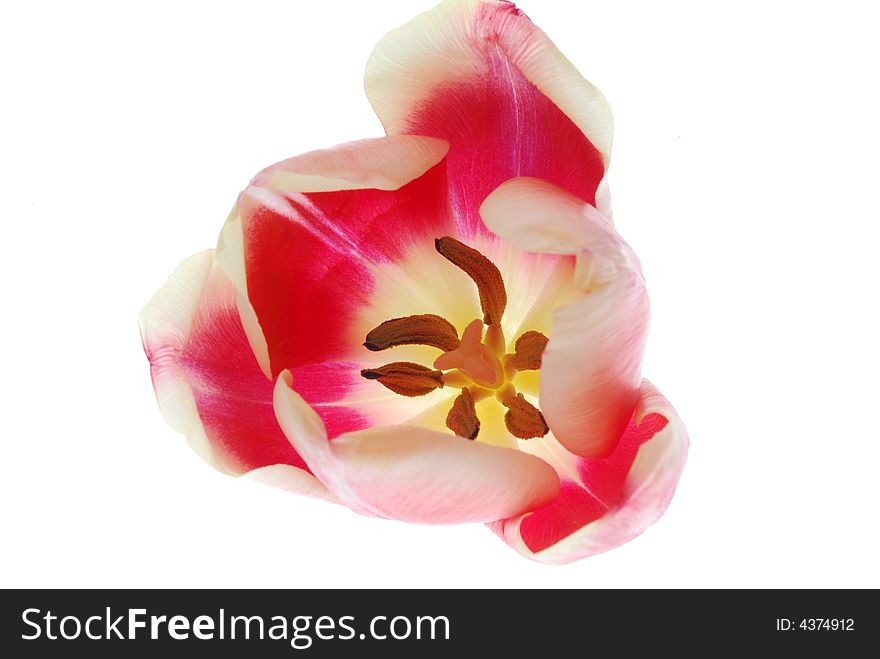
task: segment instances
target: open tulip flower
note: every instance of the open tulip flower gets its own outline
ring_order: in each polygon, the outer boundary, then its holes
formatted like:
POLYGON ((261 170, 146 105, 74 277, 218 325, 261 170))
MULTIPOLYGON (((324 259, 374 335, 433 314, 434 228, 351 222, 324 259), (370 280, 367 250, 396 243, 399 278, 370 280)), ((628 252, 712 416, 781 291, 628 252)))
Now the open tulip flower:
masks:
POLYGON ((483 522, 520 554, 545 563, 564 563, 618 546, 639 534, 664 513, 685 462, 688 437, 668 401, 640 375, 650 309, 639 261, 611 223, 606 176, 613 123, 607 103, 521 11, 505 1, 448 0, 383 38, 368 61, 365 89, 388 134, 285 160, 258 173, 238 198, 215 248, 186 260, 142 312, 141 331, 161 412, 207 462, 227 474, 249 474, 281 488, 342 504, 361 514, 427 524, 483 522))

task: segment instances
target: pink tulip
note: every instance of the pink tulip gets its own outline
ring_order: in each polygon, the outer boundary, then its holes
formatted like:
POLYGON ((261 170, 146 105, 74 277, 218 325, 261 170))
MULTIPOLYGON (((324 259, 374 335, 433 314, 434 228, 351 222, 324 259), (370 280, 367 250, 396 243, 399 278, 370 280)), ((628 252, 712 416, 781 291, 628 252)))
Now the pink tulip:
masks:
POLYGON ((643 532, 667 508, 687 456, 685 428, 668 402, 640 373, 650 310, 639 261, 612 225, 605 179, 613 122, 607 103, 524 14, 506 1, 448 0, 383 38, 370 58, 365 89, 389 136, 359 141, 285 160, 260 172, 242 192, 220 235, 218 247, 186 260, 142 312, 141 331, 161 412, 207 462, 230 475, 249 473, 276 486, 348 506, 361 514, 427 524, 484 522, 519 553, 541 562, 564 563, 618 546, 643 532))

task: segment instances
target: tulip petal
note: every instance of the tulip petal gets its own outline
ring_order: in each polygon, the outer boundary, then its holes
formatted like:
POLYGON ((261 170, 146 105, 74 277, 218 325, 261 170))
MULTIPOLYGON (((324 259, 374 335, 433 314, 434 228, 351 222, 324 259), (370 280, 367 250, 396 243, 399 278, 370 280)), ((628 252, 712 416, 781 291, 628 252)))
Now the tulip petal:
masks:
POLYGON ((214 258, 217 265, 236 288, 235 298, 242 324, 254 354, 262 370, 267 377, 271 379, 271 368, 266 340, 253 307, 247 295, 247 289, 245 265, 244 233, 237 202, 221 230, 214 258))
MULTIPOLYGON (((235 287, 215 264, 213 252, 208 251, 196 255, 182 263, 142 311, 140 319, 141 334, 161 412, 171 426, 186 436, 193 449, 210 464, 224 473, 236 475, 278 465, 274 478, 288 489, 326 498, 333 497, 310 473, 304 461, 286 439, 275 418, 272 403, 273 382, 263 373, 251 348, 238 312, 235 287)), ((327 364, 296 370, 301 392, 316 405, 339 399, 348 390, 346 380, 354 378, 347 366, 327 364)), ((337 433, 363 427, 367 424, 356 411, 327 405, 322 407, 329 426, 337 433)))
POLYGON ((550 338, 542 357, 540 407, 554 435, 567 450, 584 457, 603 457, 613 449, 630 419, 639 394, 642 361, 649 320, 649 304, 638 260, 632 251, 598 210, 548 182, 529 178, 517 178, 505 183, 492 193, 481 206, 486 225, 516 247, 579 255, 573 282, 584 294, 581 298, 555 310, 550 338))
POLYGON ((296 494, 304 495, 324 500, 332 503, 341 504, 337 497, 330 492, 323 484, 308 471, 288 465, 277 464, 259 468, 249 472, 246 476, 259 483, 287 491, 296 494))
POLYGON ((559 491, 558 477, 552 467, 539 458, 511 449, 497 447, 413 426, 391 426, 350 433, 329 440, 321 419, 294 389, 295 376, 285 370, 277 380, 275 390, 275 410, 281 427, 317 477, 345 504, 362 514, 417 523, 440 524, 486 521, 533 510, 556 499, 559 491))
POLYGON ((434 238, 450 228, 444 157, 448 144, 433 137, 400 136, 360 141, 286 160, 260 172, 242 194, 218 244, 218 261, 252 306, 264 339, 272 373, 308 364, 348 358, 352 347, 361 345, 363 338, 353 343, 353 327, 359 311, 368 305, 375 282, 373 265, 401 261, 413 245, 432 245, 434 238))
POLYGON ((599 91, 582 77, 542 31, 511 3, 479 0, 447 0, 381 39, 367 65, 365 87, 370 101, 389 134, 417 134, 441 137, 451 142, 448 164, 452 201, 460 238, 466 239, 484 231, 477 209, 485 197, 503 181, 520 175, 547 179, 590 203, 595 203, 597 187, 603 178, 611 148, 612 122, 609 106, 599 91))
POLYGON ((621 242, 610 221, 605 220, 597 210, 577 197, 545 180, 531 177, 518 177, 503 183, 486 198, 480 208, 480 214, 488 229, 521 250, 542 253, 575 255, 586 249, 599 254, 613 256, 621 242))
POLYGON ((624 544, 640 534, 661 517, 671 500, 687 457, 688 439, 683 424, 667 400, 648 382, 644 380, 638 407, 612 455, 602 459, 588 459, 562 455, 546 458, 554 463, 562 479, 560 496, 549 505, 532 513, 490 524, 490 528, 515 549, 526 557, 545 563, 562 564, 602 552, 624 544))
POLYGON ((339 145, 334 148, 310 152, 280 162, 262 171, 252 181, 250 185, 282 193, 312 193, 370 189, 374 190, 393 191, 420 177, 429 169, 441 161, 448 151, 448 143, 444 140, 413 136, 401 136, 393 138, 367 139, 339 145))

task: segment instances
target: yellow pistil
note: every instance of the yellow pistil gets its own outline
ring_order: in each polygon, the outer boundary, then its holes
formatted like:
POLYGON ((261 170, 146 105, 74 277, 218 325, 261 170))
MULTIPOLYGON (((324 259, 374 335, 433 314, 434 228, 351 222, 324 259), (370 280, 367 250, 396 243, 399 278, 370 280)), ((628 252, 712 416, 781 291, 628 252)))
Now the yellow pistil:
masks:
POLYGON ((482 341, 483 337, 482 332, 483 326, 479 318, 469 324, 462 335, 460 345, 453 350, 447 351, 434 361, 434 368, 444 371, 453 369, 457 369, 478 385, 489 388, 497 388, 505 382, 504 370, 500 360, 493 350, 482 341))

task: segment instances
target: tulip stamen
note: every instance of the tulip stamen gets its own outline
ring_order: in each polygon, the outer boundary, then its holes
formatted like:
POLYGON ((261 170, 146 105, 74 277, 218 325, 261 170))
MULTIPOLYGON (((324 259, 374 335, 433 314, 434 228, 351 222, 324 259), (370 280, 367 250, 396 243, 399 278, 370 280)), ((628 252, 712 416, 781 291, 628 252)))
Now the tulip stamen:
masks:
POLYGON ((479 433, 480 427, 480 422, 476 414, 474 398, 468 388, 464 388, 461 393, 455 400, 446 418, 446 426, 457 435, 471 440, 475 440, 479 433))
POLYGON ((370 351, 381 351, 396 346, 410 344, 428 345, 439 349, 445 352, 458 348, 460 343, 457 331, 451 323, 440 316, 429 314, 421 314, 387 320, 369 332, 363 345, 370 351))
POLYGON ((508 408, 504 418, 505 424, 509 432, 516 437, 524 440, 545 436, 550 430, 540 410, 526 400, 521 393, 504 397, 501 401, 502 405, 508 408))
POLYGON ((409 397, 423 396, 445 385, 442 379, 442 372, 434 370, 416 363, 404 362, 395 362, 375 369, 363 369, 360 374, 365 378, 378 381, 385 387, 398 394, 409 397))
POLYGON ((519 371, 526 370, 538 370, 541 368, 543 352, 548 342, 548 338, 540 332, 532 330, 526 332, 519 337, 515 344, 515 353, 509 356, 508 363, 514 368, 519 371))
POLYGON ((507 305, 507 295, 502 276, 496 265, 486 257, 478 251, 449 236, 445 236, 435 240, 435 249, 443 256, 466 273, 477 285, 481 307, 484 315, 483 322, 487 325, 500 326, 501 318, 507 305))

